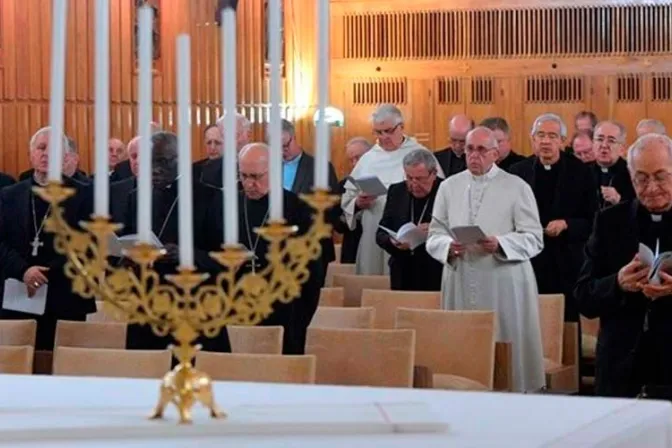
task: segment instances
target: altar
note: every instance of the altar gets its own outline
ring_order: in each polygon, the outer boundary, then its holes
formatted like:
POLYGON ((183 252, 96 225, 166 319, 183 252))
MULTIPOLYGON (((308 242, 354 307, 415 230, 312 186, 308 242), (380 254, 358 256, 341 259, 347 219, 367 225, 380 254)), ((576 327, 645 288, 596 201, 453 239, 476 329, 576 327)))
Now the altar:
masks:
POLYGON ((665 402, 536 395, 455 392, 432 390, 288 385, 251 383, 214 383, 217 401, 232 417, 228 420, 211 420, 204 411, 195 412, 194 425, 177 425, 177 415, 171 407, 164 421, 151 421, 146 418, 157 398, 158 384, 156 380, 0 375, 0 446, 81 447, 159 447, 277 447, 298 446, 315 448, 352 446, 361 447, 617 447, 655 448, 672 447, 672 404, 665 402), (317 417, 307 418, 303 428, 298 423, 293 431, 268 425, 259 429, 222 435, 228 426, 230 430, 250 408, 271 410, 267 414, 301 415, 296 409, 311 410, 317 417), (389 409, 403 403, 412 415, 390 416, 390 420, 401 419, 416 425, 404 429, 403 425, 373 425, 369 428, 361 421, 350 431, 342 429, 348 413, 353 413, 352 420, 368 406, 389 409), (332 412, 334 422, 341 422, 337 432, 310 424, 326 412, 332 412))

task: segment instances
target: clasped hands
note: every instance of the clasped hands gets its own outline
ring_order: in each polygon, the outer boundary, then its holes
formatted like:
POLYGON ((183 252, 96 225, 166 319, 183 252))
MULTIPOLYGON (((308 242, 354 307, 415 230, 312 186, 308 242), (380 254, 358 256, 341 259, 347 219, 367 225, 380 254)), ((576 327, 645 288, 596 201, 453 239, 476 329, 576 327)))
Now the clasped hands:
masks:
POLYGON ((465 245, 456 241, 451 242, 448 257, 449 261, 455 258, 461 258, 465 253, 475 249, 490 254, 496 253, 499 249, 499 243, 496 237, 490 236, 477 241, 475 244, 469 245, 465 245))
POLYGON ((648 281, 650 267, 640 261, 639 257, 637 254, 631 262, 624 266, 618 273, 617 279, 619 287, 624 291, 629 292, 641 292, 651 300, 655 300, 661 297, 672 295, 672 276, 663 271, 659 271, 659 276, 661 281, 659 285, 651 284, 648 281))

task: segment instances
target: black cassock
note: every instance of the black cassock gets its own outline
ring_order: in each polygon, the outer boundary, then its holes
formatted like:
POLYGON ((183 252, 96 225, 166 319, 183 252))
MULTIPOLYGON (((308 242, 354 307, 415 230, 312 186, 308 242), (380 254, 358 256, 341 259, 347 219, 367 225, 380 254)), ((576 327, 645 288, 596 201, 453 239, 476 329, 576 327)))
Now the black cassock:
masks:
MULTIPOLYGON (((320 287, 321 259, 309 263, 310 278, 302 286, 301 295, 288 304, 276 302, 273 307, 273 312, 259 325, 278 325, 284 327, 283 354, 300 354, 304 352, 306 331, 317 307, 320 287)), ((267 241, 255 233, 254 229, 265 224, 268 219, 268 196, 256 200, 248 199, 243 192, 239 192, 239 243, 255 253, 255 259, 239 271, 241 275, 255 269, 258 273, 268 265, 266 257, 268 246, 267 241)), ((207 251, 215 251, 220 249, 223 241, 223 207, 222 192, 217 189, 208 210, 207 218, 203 222, 204 226, 196 233, 201 235, 200 247, 207 251)), ((306 233, 312 222, 312 210, 294 194, 284 190, 284 217, 288 224, 298 226, 298 234, 306 233)), ((221 268, 217 263, 209 262, 203 267, 214 276, 221 268)))
POLYGON ((498 167, 508 172, 512 166, 526 159, 526 157, 515 152, 511 151, 505 158, 497 163, 498 167))
POLYGON ((446 178, 463 171, 466 169, 466 155, 459 156, 449 147, 434 153, 434 154, 444 173, 446 178))
POLYGON ((530 185, 535 195, 542 227, 546 228, 550 221, 565 220, 568 228, 555 238, 544 234, 544 247, 541 253, 532 259, 532 263, 540 294, 565 294, 565 320, 570 321, 578 321, 578 313, 576 303, 572 293, 583 259, 583 249, 591 231, 597 204, 593 177, 590 167, 575 157, 561 152, 559 161, 547 169, 536 156, 527 159, 511 167, 510 172, 520 177, 530 185))
POLYGON ((627 166, 627 162, 620 157, 615 164, 607 168, 599 166, 595 161, 589 164, 593 174, 596 187, 596 195, 599 210, 613 205, 604 200, 601 191, 601 187, 614 187, 621 197, 621 202, 625 202, 635 198, 635 192, 627 166))
MULTIPOLYGON (((49 208, 48 204, 31 191, 37 184, 30 178, 5 188, 0 193, 0 239, 7 250, 7 258, 2 264, 4 278, 13 278, 23 282, 23 276, 30 266, 45 266, 49 268, 47 275, 48 285, 45 313, 41 316, 5 310, 0 311, 2 319, 35 319, 38 325, 37 329, 36 350, 53 350, 55 330, 57 320, 85 321, 87 314, 96 311, 95 301, 83 299, 72 292, 71 281, 65 276, 63 268, 66 261, 65 257, 56 253, 53 245, 54 235, 44 231, 43 222, 49 208)), ((92 191, 89 186, 68 178, 63 178, 64 185, 76 189, 76 194, 64 202, 65 217, 70 226, 77 227, 81 220, 88 220, 92 211, 92 191)))
POLYGON ((581 313, 587 317, 600 319, 600 329, 596 352, 596 394, 601 396, 632 397, 639 393, 642 386, 667 386, 667 399, 672 385, 672 296, 650 300, 641 293, 624 292, 618 285, 618 271, 630 262, 638 252, 639 243, 643 243, 654 251, 658 240, 661 253, 672 250, 672 212, 652 216, 636 199, 607 208, 597 215, 593 232, 586 246, 586 256, 575 291, 581 313))
MULTIPOLYGON (((351 230, 346 223, 341 209, 339 215, 339 219, 334 224, 334 230, 343 235, 341 251, 340 263, 351 264, 356 263, 356 257, 362 233, 362 229, 361 220, 357 219, 355 229, 351 230)), ((339 181, 339 194, 342 195, 345 193, 345 183, 347 182, 347 178, 339 181)))
MULTIPOLYGON (((440 291, 441 285, 443 266, 428 254, 424 244, 413 250, 401 250, 392 243, 390 235, 385 231, 379 228, 376 235, 376 243, 390 255, 389 259, 391 287, 394 290, 421 291, 440 291)), ((389 186, 385 208, 379 225, 395 231, 403 225, 411 221, 416 224, 431 222, 433 206, 440 182, 437 178, 428 197, 417 199, 409 193, 405 181, 389 186)))
MULTIPOLYGON (((152 231, 164 245, 179 245, 179 214, 178 179, 165 188, 154 188, 152 192, 152 231)), ((126 345, 127 349, 161 350, 166 349, 169 344, 174 343, 174 338, 170 335, 163 337, 156 335, 149 325, 132 324, 128 326, 126 345)), ((193 192, 193 209, 194 229, 200 228, 206 213, 206 206, 214 193, 212 189, 195 185, 193 192)), ((133 190, 129 196, 124 230, 123 234, 135 234, 137 230, 137 190, 133 190)), ((227 333, 225 329, 214 338, 200 338, 198 342, 203 345, 203 350, 209 351, 230 352, 230 346, 227 333)), ((164 276, 176 273, 179 263, 179 259, 163 258, 155 263, 154 268, 162 278, 162 282, 169 284, 164 276)), ((195 241, 194 257, 197 267, 202 264, 201 259, 207 257, 207 253, 198 249, 198 245, 195 241)))

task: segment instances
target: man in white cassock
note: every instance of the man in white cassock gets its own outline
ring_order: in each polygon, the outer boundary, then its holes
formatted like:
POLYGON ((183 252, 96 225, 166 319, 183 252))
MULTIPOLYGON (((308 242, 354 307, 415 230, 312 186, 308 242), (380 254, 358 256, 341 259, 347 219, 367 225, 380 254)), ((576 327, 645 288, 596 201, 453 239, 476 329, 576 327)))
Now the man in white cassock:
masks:
POLYGON ((450 177, 441 184, 436 197, 426 245, 427 252, 438 261, 444 263, 442 283, 442 307, 447 310, 495 310, 497 318, 496 337, 498 341, 513 342, 513 391, 537 391, 545 385, 537 286, 530 259, 542 251, 543 245, 543 233, 533 192, 525 182, 497 167, 498 147, 494 133, 488 128, 478 127, 468 133, 466 150, 467 170, 450 177), (467 246, 452 238, 447 230, 458 226, 477 226, 488 236, 467 246))
MULTIPOLYGON (((404 181, 405 177, 402 160, 405 156, 416 149, 427 149, 414 138, 405 135, 402 112, 394 105, 384 104, 378 107, 372 115, 373 132, 377 137, 377 143, 359 159, 350 176, 355 180, 376 175, 386 187, 404 181)), ((359 216, 361 220, 362 232, 356 256, 356 273, 364 275, 381 275, 389 273, 388 261, 390 257, 376 243, 376 232, 385 207, 386 195, 376 197, 363 194, 349 180, 345 185, 345 191, 342 197, 342 206, 346 223, 352 231, 356 228, 359 216)), ((439 167, 438 176, 444 178, 443 173, 439 167)))

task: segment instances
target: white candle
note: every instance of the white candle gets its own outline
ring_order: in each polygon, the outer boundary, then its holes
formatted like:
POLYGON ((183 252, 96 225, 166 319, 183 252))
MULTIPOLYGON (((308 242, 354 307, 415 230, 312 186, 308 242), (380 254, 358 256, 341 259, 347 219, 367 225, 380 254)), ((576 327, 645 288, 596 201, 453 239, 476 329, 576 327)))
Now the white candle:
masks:
POLYGON ((236 10, 229 7, 222 10, 222 32, 221 36, 223 52, 222 66, 223 80, 223 108, 225 116, 224 129, 223 171, 224 229, 225 233, 224 238, 225 244, 239 244, 238 211, 238 193, 236 128, 237 124, 236 111, 237 98, 236 87, 236 10))
POLYGON ((108 0, 97 0, 96 5, 95 30, 96 34, 95 41, 95 131, 95 170, 96 174, 94 187, 95 199, 95 215, 102 217, 109 215, 109 162, 108 157, 109 135, 109 6, 108 0))
POLYGON ((279 220, 283 218, 283 178, 282 155, 282 134, 280 105, 281 99, 281 16, 281 0, 270 0, 268 7, 269 20, 268 25, 268 37, 270 72, 269 88, 270 100, 270 112, 268 132, 270 151, 269 181, 270 197, 270 212, 269 216, 271 220, 279 220))
POLYGON ((179 223, 180 267, 185 268, 193 268, 194 264, 193 242, 192 177, 190 113, 191 102, 190 43, 189 35, 184 34, 177 37, 177 98, 178 120, 179 179, 178 183, 179 193, 179 223))
POLYGON ((63 132, 64 124, 65 80, 67 11, 67 1, 59 0, 54 0, 52 8, 52 33, 50 111, 50 127, 48 180, 60 182, 62 170, 64 136, 63 132))
POLYGON ((319 118, 316 131, 315 161, 314 170, 315 188, 329 188, 330 131, 329 126, 326 120, 326 109, 328 105, 329 97, 329 86, 328 82, 329 72, 329 0, 317 0, 318 19, 317 24, 317 48, 318 71, 317 75, 318 79, 317 86, 319 118))
POLYGON ((151 147, 152 95, 152 33, 153 11, 149 6, 143 6, 138 9, 138 55, 139 73, 138 82, 138 135, 140 135, 139 150, 138 156, 139 160, 137 214, 137 230, 139 242, 151 243, 152 225, 152 162, 151 147))

